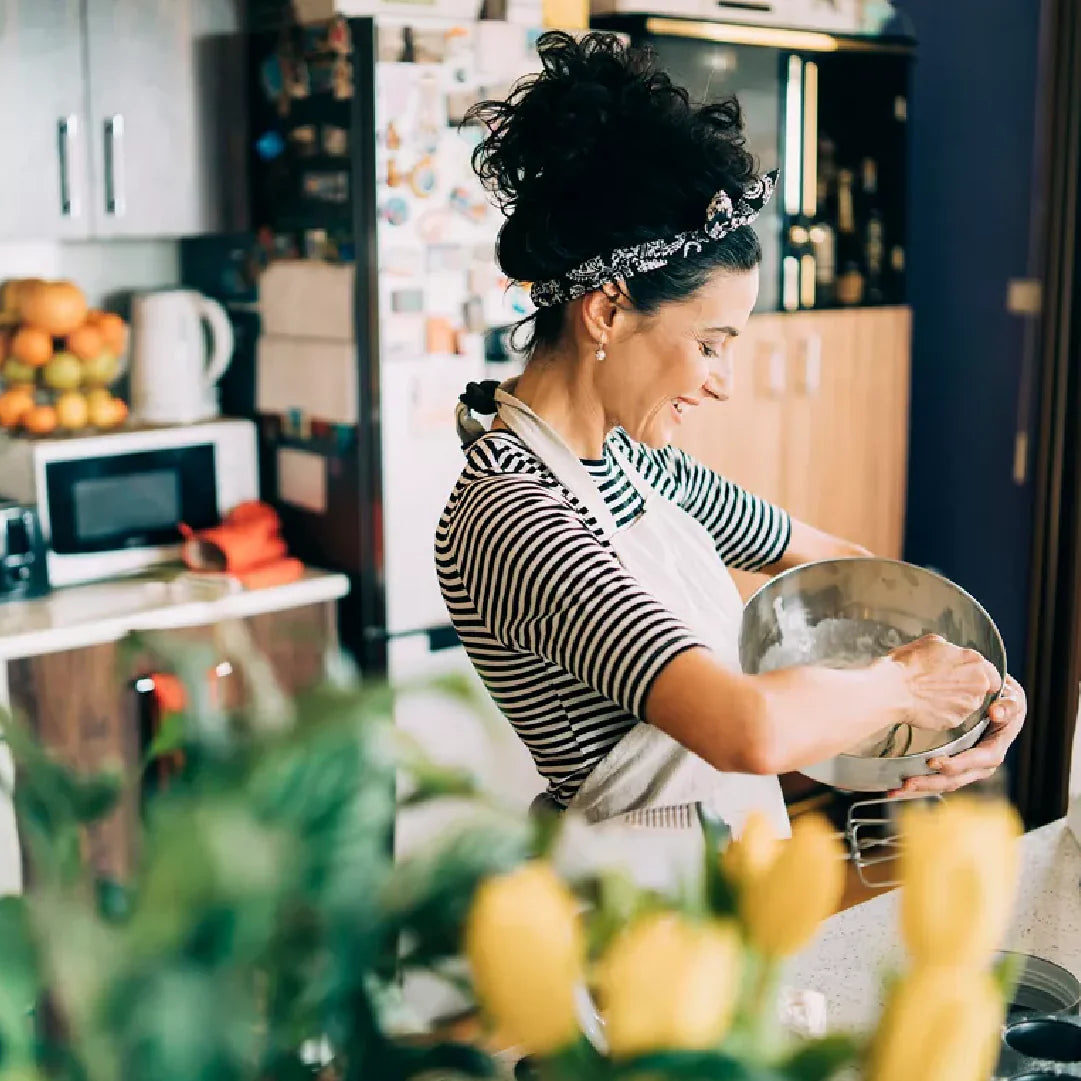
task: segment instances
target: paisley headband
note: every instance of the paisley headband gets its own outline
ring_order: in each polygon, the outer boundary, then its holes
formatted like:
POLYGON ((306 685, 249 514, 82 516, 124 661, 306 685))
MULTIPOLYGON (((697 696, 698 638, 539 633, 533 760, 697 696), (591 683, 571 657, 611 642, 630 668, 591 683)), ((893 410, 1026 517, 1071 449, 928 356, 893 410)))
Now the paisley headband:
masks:
POLYGON ((741 227, 754 221, 769 201, 775 189, 778 172, 774 169, 750 182, 735 201, 725 190, 718 191, 709 204, 702 229, 680 233, 668 239, 651 240, 634 246, 616 249, 607 257, 597 256, 556 278, 531 284, 530 299, 538 307, 553 306, 576 299, 609 283, 622 280, 663 267, 673 260, 701 252, 706 244, 719 240, 741 227))

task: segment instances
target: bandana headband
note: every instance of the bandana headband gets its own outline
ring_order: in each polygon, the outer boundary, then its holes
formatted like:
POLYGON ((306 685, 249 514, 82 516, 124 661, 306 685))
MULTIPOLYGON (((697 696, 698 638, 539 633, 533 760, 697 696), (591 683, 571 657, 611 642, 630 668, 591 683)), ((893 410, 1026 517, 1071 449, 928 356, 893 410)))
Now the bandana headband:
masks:
POLYGON ((673 260, 700 253, 706 244, 720 240, 742 226, 754 221, 769 201, 775 190, 778 172, 773 170, 750 181, 735 202, 725 190, 718 191, 709 204, 702 229, 680 233, 668 239, 651 240, 634 246, 615 249, 609 257, 596 256, 557 278, 533 283, 530 288, 531 300, 536 307, 553 306, 576 299, 609 283, 624 280, 665 266, 673 260))

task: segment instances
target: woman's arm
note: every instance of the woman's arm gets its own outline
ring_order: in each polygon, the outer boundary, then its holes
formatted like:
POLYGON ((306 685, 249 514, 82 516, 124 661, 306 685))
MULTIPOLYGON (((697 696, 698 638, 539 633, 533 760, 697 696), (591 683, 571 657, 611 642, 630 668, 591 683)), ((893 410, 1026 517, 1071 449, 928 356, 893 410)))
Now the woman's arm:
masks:
POLYGON ((989 692, 998 687, 998 673, 983 657, 931 636, 910 644, 863 669, 834 670, 818 667, 792 668, 752 677, 727 670, 705 649, 691 649, 670 660, 652 682, 645 704, 646 719, 720 770, 772 775, 795 770, 845 751, 889 725, 900 722, 934 730, 952 728, 980 708, 989 692))
POLYGON ((791 522, 791 533, 787 547, 779 560, 762 568, 764 573, 772 575, 809 563, 830 559, 870 556, 871 552, 861 546, 826 533, 793 518, 791 522))

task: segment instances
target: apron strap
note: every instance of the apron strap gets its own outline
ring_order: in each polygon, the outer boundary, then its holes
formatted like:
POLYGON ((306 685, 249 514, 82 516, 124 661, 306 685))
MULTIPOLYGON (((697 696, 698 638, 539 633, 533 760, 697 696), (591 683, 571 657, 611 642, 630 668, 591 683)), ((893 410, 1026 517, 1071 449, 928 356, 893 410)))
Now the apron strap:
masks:
POLYGON ((506 383, 495 391, 499 419, 525 443, 587 510, 597 523, 605 540, 610 540, 617 531, 616 521, 588 472, 558 433, 526 404, 513 396, 514 380, 506 383))

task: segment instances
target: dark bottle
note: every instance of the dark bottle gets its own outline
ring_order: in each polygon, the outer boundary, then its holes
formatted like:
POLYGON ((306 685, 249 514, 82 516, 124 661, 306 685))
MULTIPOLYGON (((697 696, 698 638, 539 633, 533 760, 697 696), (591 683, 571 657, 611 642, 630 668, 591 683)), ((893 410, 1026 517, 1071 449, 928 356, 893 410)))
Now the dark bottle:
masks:
POLYGON ((861 221, 863 233, 863 244, 866 285, 866 301, 871 304, 880 304, 885 300, 884 287, 886 251, 885 224, 878 197, 878 179, 876 162, 871 158, 865 158, 862 165, 861 221))
POLYGON ((864 254, 863 243, 857 230, 854 197, 854 176, 851 170, 841 169, 838 173, 837 257, 838 271, 836 286, 836 295, 839 303, 848 306, 860 305, 863 301, 865 290, 864 254))

